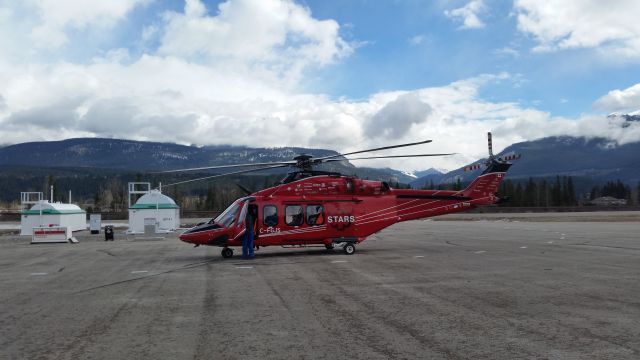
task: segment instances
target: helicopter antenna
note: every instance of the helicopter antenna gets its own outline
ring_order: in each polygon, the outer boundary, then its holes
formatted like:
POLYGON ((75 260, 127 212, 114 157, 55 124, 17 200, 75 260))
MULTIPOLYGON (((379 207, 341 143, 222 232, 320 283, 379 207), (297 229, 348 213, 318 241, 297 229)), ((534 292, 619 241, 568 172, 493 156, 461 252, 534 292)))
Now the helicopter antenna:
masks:
POLYGON ((487 133, 488 143, 489 158, 491 159, 495 158, 494 157, 492 146, 492 134, 493 133, 489 132, 487 133))

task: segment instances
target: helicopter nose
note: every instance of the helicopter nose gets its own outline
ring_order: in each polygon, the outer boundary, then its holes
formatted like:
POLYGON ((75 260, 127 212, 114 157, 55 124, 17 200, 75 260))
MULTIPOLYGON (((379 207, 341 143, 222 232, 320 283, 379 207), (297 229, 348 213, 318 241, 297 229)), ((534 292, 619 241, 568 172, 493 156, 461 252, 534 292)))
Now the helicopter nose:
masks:
POLYGON ((181 234, 180 233, 179 238, 180 240, 187 243, 191 243, 193 241, 192 236, 189 236, 189 234, 185 233, 181 234))

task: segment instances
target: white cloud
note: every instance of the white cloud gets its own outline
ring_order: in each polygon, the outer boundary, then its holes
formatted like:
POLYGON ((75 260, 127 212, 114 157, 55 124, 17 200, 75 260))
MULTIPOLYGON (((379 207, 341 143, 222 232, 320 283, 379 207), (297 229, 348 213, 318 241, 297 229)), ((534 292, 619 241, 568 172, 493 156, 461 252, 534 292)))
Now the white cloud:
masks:
POLYGON ((520 58, 520 52, 514 48, 512 47, 507 46, 507 47, 500 48, 493 51, 493 53, 499 56, 506 57, 520 58))
POLYGON ((408 150, 397 150, 385 154, 441 152, 456 152, 461 155, 446 158, 408 159, 401 162, 384 160, 361 163, 368 166, 390 166, 407 170, 435 167, 452 169, 486 155, 484 133, 494 131, 496 150, 515 142, 555 135, 605 136, 621 142, 640 140, 640 129, 622 126, 602 116, 576 119, 553 118, 549 114, 514 103, 484 101, 480 95, 481 88, 502 81, 518 81, 516 77, 506 74, 484 75, 455 82, 445 86, 425 88, 408 91, 381 92, 361 101, 335 101, 321 95, 289 93, 258 80, 250 81, 243 75, 192 63, 177 58, 146 55, 134 62, 125 64, 109 58, 96 59, 89 65, 63 63, 51 66, 15 68, 7 82, 0 84, 0 90, 6 107, 0 110, 0 137, 11 143, 44 139, 50 140, 81 136, 109 137, 197 144, 239 144, 251 146, 299 146, 349 151, 432 138, 435 143, 408 150))
POLYGON ((142 41, 149 41, 154 38, 157 34, 159 30, 157 26, 154 25, 144 26, 142 33, 141 38, 142 36, 142 41))
POLYGON ((640 83, 623 90, 616 89, 609 92, 600 98, 594 103, 594 107, 600 109, 608 111, 636 110, 640 109, 640 83))
POLYGON ((483 21, 479 18, 479 15, 487 10, 483 0, 472 0, 463 7, 445 11, 445 15, 450 18, 462 22, 461 29, 474 29, 483 28, 485 25, 483 21))
POLYGON ((165 14, 166 27, 159 53, 168 56, 206 57, 214 62, 226 61, 239 62, 245 66, 265 68, 276 73, 281 77, 286 77, 295 82, 302 71, 310 65, 327 65, 342 57, 350 54, 353 48, 339 36, 339 24, 333 20, 318 20, 312 17, 310 10, 289 0, 239 0, 223 2, 219 5, 217 14, 213 16, 209 15, 205 6, 198 0, 187 0, 183 13, 170 12, 165 14))
POLYGON ((422 101, 416 93, 411 92, 398 96, 395 100, 391 101, 384 105, 381 109, 371 116, 364 125, 364 131, 366 136, 372 138, 381 137, 387 139, 394 139, 404 137, 414 124, 423 124, 432 110, 428 104, 422 101))
POLYGON ((145 0, 116 0, 89 2, 82 0, 28 0, 27 4, 33 6, 39 18, 39 22, 31 31, 31 35, 34 45, 41 47, 52 48, 60 47, 68 42, 67 32, 69 28, 76 29, 82 29, 88 26, 110 28, 136 6, 147 1, 145 0))
POLYGON ((598 0, 549 0, 545 1, 531 0, 515 0, 514 5, 514 10, 517 15, 519 31, 532 35, 538 44, 533 50, 538 51, 552 51, 566 49, 589 48, 599 48, 608 58, 640 58, 640 23, 637 19, 637 15, 640 11, 640 2, 633 0, 602 1, 598 0))
POLYGON ((415 46, 422 44, 426 39, 427 38, 423 35, 416 35, 411 37, 406 41, 410 42, 408 43, 415 46))

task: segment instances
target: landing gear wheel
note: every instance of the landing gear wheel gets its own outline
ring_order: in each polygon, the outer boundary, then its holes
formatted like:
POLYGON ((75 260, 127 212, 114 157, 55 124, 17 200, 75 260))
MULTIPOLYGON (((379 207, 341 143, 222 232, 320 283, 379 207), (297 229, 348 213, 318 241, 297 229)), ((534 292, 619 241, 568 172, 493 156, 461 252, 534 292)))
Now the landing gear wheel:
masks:
POLYGON ((225 247, 225 248, 222 249, 221 254, 223 258, 231 258, 233 255, 233 250, 230 248, 225 247))
POLYGON ((325 244, 325 248, 328 250, 330 250, 334 249, 334 245, 332 244, 325 244))
POLYGON ((346 255, 351 255, 355 253, 356 249, 355 245, 350 243, 345 245, 344 244, 343 250, 346 255))

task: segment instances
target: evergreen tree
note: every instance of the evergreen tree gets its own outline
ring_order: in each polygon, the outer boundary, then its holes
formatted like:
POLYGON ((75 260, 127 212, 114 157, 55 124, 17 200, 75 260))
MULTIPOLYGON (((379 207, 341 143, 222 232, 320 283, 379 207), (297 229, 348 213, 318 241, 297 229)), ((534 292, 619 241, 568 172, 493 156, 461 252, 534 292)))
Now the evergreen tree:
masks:
POLYGON ((557 176, 556 177, 556 181, 552 188, 551 193, 551 205, 553 206, 557 206, 561 205, 562 201, 561 184, 559 175, 557 176))
POLYGON ((518 182, 515 187, 514 191, 513 200, 513 206, 523 206, 523 190, 520 182, 518 182))
POLYGON ((540 183, 539 188, 537 203, 537 206, 542 206, 546 207, 549 206, 549 199, 548 188, 546 180, 542 179, 540 183))
POLYGON ((572 178, 573 177, 569 176, 567 182, 567 189, 568 197, 567 195, 568 203, 567 205, 569 205, 573 206, 577 204, 575 190, 572 178))
POLYGON ((530 176, 524 188, 522 203, 523 206, 535 206, 536 204, 537 192, 537 186, 533 179, 530 176))
POLYGON ((454 188, 452 189, 458 191, 462 189, 461 179, 459 178, 457 178, 457 180, 455 184, 454 183, 454 188))

